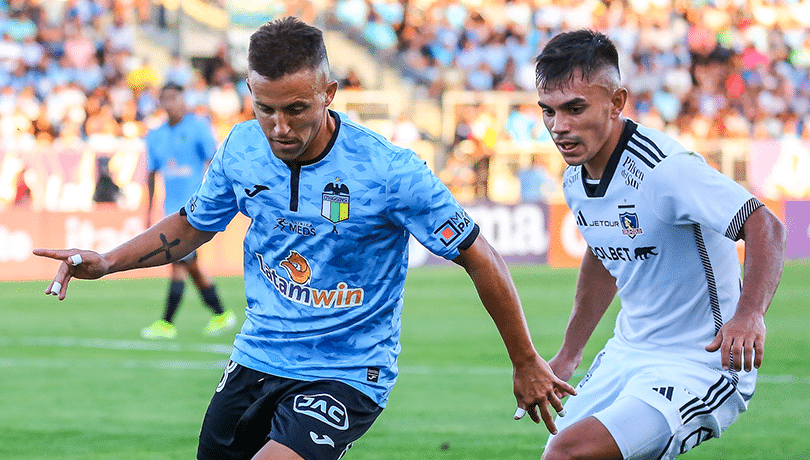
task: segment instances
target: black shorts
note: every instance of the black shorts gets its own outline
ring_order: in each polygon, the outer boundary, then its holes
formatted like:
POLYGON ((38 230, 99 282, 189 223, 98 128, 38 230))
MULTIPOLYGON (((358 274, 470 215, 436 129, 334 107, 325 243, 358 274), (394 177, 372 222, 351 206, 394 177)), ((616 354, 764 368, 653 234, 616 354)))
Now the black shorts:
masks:
POLYGON ((250 459, 271 439, 291 449, 306 460, 340 459, 357 439, 367 431, 383 410, 371 398, 349 385, 333 380, 300 381, 270 375, 229 362, 206 412, 201 431, 197 456, 197 460, 250 459))

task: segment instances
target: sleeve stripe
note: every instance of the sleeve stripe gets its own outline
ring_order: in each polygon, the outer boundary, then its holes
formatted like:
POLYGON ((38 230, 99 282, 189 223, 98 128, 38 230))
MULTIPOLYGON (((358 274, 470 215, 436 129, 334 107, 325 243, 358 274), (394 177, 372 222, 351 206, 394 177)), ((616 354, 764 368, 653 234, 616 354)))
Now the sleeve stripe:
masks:
POLYGON ((473 244, 477 237, 480 231, 478 224, 474 224, 473 228, 469 235, 459 244, 458 248, 464 250, 468 249, 473 244))
POLYGON ((742 206, 730 223, 725 233, 726 237, 735 241, 739 240, 743 225, 746 220, 755 210, 764 205, 757 198, 751 198, 742 206))

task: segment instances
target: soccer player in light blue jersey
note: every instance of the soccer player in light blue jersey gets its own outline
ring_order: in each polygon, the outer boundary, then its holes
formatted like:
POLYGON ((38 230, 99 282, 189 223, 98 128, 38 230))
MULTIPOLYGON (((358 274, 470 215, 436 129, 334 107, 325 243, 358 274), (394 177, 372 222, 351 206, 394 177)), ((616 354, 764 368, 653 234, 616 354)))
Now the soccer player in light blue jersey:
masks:
POLYGON ((566 201, 589 248, 582 260, 571 317, 560 349, 550 363, 557 376, 568 381, 581 361, 585 343, 617 293, 622 303, 613 334, 577 387, 578 394, 565 401, 566 417, 558 420, 559 434, 550 437, 543 460, 578 459, 609 460, 632 459, 671 459, 710 438, 717 437, 746 409, 754 391, 756 372, 762 362, 765 333, 764 316, 780 280, 784 261, 785 231, 781 222, 744 188, 708 165, 700 155, 689 151, 669 136, 621 116, 629 93, 621 85, 617 49, 604 34, 583 30, 558 35, 548 42, 536 62, 538 94, 545 124, 568 166, 562 182, 566 201), (742 283, 735 241, 745 239, 745 277, 742 283))
MULTIPOLYGON (((145 142, 146 146, 148 175, 147 180, 148 198, 146 216, 146 226, 150 228, 156 177, 159 173, 163 180, 165 193, 163 209, 167 216, 182 208, 200 184, 206 167, 216 151, 216 143, 210 123, 206 120, 188 112, 184 99, 183 87, 171 82, 163 86, 160 93, 160 104, 167 114, 167 121, 147 134, 145 142)), ((172 339, 176 337, 177 331, 173 321, 185 291, 185 278, 189 276, 197 288, 203 301, 214 314, 204 329, 205 335, 218 335, 236 325, 236 316, 232 311, 224 309, 214 283, 202 270, 197 259, 196 250, 184 257, 171 263, 171 278, 163 317, 140 331, 142 337, 152 339, 172 339)))
POLYGON ((575 392, 571 386, 555 377, 533 346, 517 292, 504 261, 478 232, 478 228, 442 183, 412 151, 398 147, 328 108, 338 87, 331 78, 321 31, 290 17, 263 25, 250 39, 248 83, 256 119, 235 126, 211 162, 203 182, 181 210, 108 254, 71 250, 35 250, 36 254, 64 261, 47 291, 64 298, 70 277, 92 279, 113 272, 162 264, 182 257, 222 231, 237 212, 253 219, 244 241, 244 274, 247 303, 246 320, 235 340, 231 359, 209 405, 200 435, 197 459, 340 459, 382 412, 398 374, 400 325, 410 235, 437 254, 465 268, 502 337, 514 370, 514 390, 519 412, 527 411, 536 424, 542 419, 550 432, 556 432, 549 406, 561 410, 560 398, 575 392))

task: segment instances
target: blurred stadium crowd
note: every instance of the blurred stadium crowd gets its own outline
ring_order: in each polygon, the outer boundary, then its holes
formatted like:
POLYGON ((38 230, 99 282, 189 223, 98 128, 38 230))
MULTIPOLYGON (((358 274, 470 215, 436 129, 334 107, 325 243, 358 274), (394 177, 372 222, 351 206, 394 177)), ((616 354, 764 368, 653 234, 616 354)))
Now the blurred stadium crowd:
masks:
POLYGON ((561 31, 582 28, 600 29, 617 42, 622 60, 623 78, 634 96, 628 115, 645 123, 702 138, 732 136, 777 137, 787 134, 810 136, 810 127, 806 128, 810 108, 810 2, 799 0, 518 0, 405 2, 397 1, 336 0, 334 19, 380 51, 388 51, 400 61, 405 72, 437 94, 450 86, 473 90, 534 91, 534 57, 548 38, 561 31))
MULTIPOLYGON (((427 99, 438 100, 450 90, 513 92, 534 92, 534 56, 550 36, 562 30, 586 27, 605 31, 621 48, 623 79, 633 95, 625 115, 685 139, 751 138, 756 139, 810 138, 810 0, 358 0, 288 1, 273 11, 278 15, 297 14, 306 20, 344 31, 391 65, 427 99)), ((225 42, 193 67, 190 58, 177 54, 159 65, 137 49, 138 28, 157 27, 163 2, 146 0, 0 0, 0 209, 13 205, 60 211, 89 210, 99 173, 109 170, 122 190, 117 205, 134 210, 143 203, 143 135, 165 119, 157 104, 157 89, 169 80, 187 87, 187 103, 195 112, 209 118, 221 140, 233 124, 253 117, 243 76, 231 62, 233 54, 225 42)), ((499 120, 486 107, 470 104, 456 115, 453 139, 434 139, 443 144, 437 173, 456 191, 466 184, 473 198, 488 198, 491 149, 496 139, 539 142, 548 140, 538 107, 531 103, 512 104, 508 117, 499 120)), ((406 112, 405 119, 390 120, 399 142, 405 145, 431 136, 418 130, 406 112)), ((352 71, 339 76, 344 90, 371 89, 352 71)), ((206 2, 227 9, 228 2, 220 0, 206 2)))

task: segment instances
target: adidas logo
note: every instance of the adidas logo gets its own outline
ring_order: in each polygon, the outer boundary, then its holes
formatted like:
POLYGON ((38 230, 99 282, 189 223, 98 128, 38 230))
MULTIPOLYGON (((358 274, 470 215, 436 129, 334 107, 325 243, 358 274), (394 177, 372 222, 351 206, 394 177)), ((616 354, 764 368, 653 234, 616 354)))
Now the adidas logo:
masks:
POLYGON ((576 222, 578 226, 588 226, 588 225, 581 211, 578 211, 576 219, 576 222))
POLYGON ((668 387, 662 387, 652 388, 652 390, 657 392, 671 401, 672 399, 673 392, 674 388, 670 386, 668 387))

